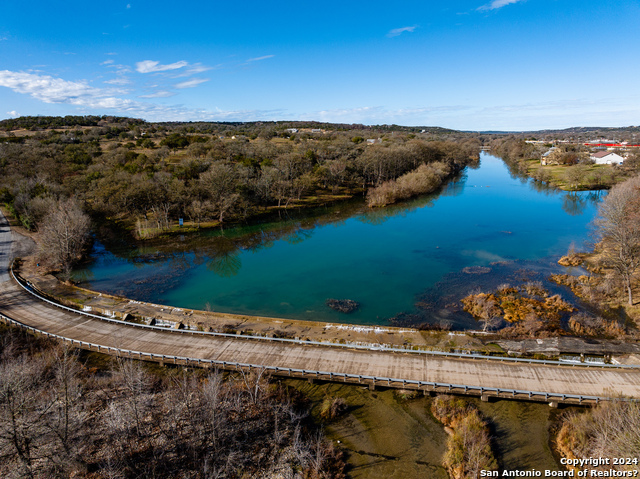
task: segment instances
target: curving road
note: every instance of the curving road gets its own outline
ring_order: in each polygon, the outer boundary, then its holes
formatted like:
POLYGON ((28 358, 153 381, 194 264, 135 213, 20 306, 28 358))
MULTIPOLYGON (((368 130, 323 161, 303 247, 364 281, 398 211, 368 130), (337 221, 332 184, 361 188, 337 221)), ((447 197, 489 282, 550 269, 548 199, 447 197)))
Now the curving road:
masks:
MULTIPOLYGON (((481 360, 459 359, 419 354, 347 349, 317 346, 188 334, 171 331, 146 329, 105 321, 57 308, 38 299, 27 292, 6 274, 11 252, 11 233, 3 216, 0 220, 0 265, 2 272, 0 287, 0 312, 10 319, 45 332, 107 348, 116 348, 149 354, 275 367, 387 378, 401 379, 393 386, 404 387, 402 380, 419 381, 518 391, 531 391, 562 395, 591 396, 605 398, 619 395, 640 398, 640 369, 627 369, 575 367, 481 360)), ((526 395, 514 393, 514 397, 521 397, 526 399, 526 395)))
POLYGON ((640 398, 640 371, 631 370, 540 365, 502 362, 493 360, 480 361, 378 351, 365 351, 293 344, 282 344, 264 341, 181 334, 177 332, 143 329, 100 320, 56 308, 33 297, 13 281, 0 284, 0 311, 8 317, 35 328, 72 339, 110 347, 161 355, 289 368, 434 382, 515 390, 526 390, 562 394, 607 397, 622 395, 640 398))
POLYGON ((11 279, 8 273, 8 269, 11 259, 12 240, 10 227, 4 215, 0 211, 0 284, 11 279))

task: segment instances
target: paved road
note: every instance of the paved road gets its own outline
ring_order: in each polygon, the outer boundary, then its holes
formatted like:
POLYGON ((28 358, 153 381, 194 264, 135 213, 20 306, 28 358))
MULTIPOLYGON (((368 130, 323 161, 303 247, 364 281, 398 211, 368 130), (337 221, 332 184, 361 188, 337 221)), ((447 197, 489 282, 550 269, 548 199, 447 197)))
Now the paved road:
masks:
POLYGON ((11 281, 0 284, 0 311, 9 317, 39 329, 73 339, 106 346, 157 354, 272 366, 406 379, 508 389, 540 391, 552 393, 607 397, 622 395, 640 398, 640 371, 628 370, 536 365, 490 361, 479 361, 387 352, 348 350, 326 347, 283 344, 278 343, 181 334, 168 331, 147 330, 103 321, 56 308, 35 298, 11 281))
POLYGON ((107 322, 56 308, 35 298, 10 279, 6 271, 10 258, 12 240, 10 230, 4 217, 0 214, 0 312, 15 320, 44 331, 80 341, 111 347, 169 356, 176 356, 286 368, 291 368, 464 385, 471 386, 534 391, 562 394, 608 397, 622 395, 640 398, 640 372, 636 370, 625 370, 519 364, 504 362, 445 358, 433 356, 276 343, 272 342, 180 334, 176 332, 141 329, 121 324, 107 322))
POLYGON ((9 280, 10 278, 7 272, 11 257, 11 250, 12 240, 11 233, 8 222, 0 211, 0 283, 2 283, 9 280))

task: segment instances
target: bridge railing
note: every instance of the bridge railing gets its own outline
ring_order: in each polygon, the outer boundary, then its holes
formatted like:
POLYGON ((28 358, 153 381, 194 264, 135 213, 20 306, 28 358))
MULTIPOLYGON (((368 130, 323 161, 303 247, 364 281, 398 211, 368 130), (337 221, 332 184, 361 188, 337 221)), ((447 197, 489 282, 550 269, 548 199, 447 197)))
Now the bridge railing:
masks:
POLYGON ((415 349, 409 349, 376 345, 367 345, 348 343, 339 343, 305 340, 225 333, 184 329, 170 329, 165 327, 143 324, 115 319, 70 307, 48 298, 39 293, 31 283, 14 271, 15 259, 10 268, 11 275, 17 284, 30 294, 42 301, 57 307, 74 313, 117 324, 178 334, 188 334, 247 340, 269 341, 275 343, 292 344, 372 351, 378 351, 415 354, 451 358, 481 360, 488 360, 515 363, 547 365, 569 367, 609 368, 622 369, 638 369, 640 366, 634 365, 595 363, 579 363, 559 361, 484 355, 475 353, 460 353, 415 349))
POLYGON ((355 374, 327 371, 284 367, 228 361, 158 354, 101 345, 74 339, 41 330, 18 321, 0 313, 0 320, 30 332, 57 339, 77 347, 130 358, 197 367, 217 367, 227 370, 237 370, 254 369, 267 371, 280 376, 300 377, 309 379, 316 378, 321 380, 338 381, 348 383, 363 383, 398 388, 408 388, 445 393, 480 395, 490 395, 498 397, 524 400, 565 402, 581 404, 586 403, 593 403, 597 404, 601 401, 619 400, 628 401, 632 399, 601 396, 566 394, 505 388, 497 388, 387 377, 355 374))

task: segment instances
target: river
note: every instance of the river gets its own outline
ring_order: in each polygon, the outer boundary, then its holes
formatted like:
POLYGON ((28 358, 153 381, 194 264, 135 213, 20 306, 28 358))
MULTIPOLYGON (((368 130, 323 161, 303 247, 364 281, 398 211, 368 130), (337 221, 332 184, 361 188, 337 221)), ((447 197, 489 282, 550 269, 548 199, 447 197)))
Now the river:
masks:
POLYGON ((571 247, 583 250, 589 238, 589 225, 595 214, 599 197, 598 193, 568 193, 550 189, 531 180, 514 176, 500 158, 483 153, 478 168, 467 168, 438 193, 384 209, 369 210, 360 199, 302 214, 285 212, 282 220, 208 231, 134 249, 106 247, 96 240, 90 263, 73 274, 83 286, 140 300, 192 309, 202 309, 243 314, 363 324, 389 324, 388 319, 404 312, 407 320, 446 323, 458 328, 473 327, 473 321, 454 304, 467 292, 491 287, 505 281, 544 280, 549 272, 561 270, 555 261, 571 247), (331 310, 325 303, 328 298, 357 300, 361 307, 349 315, 331 310))

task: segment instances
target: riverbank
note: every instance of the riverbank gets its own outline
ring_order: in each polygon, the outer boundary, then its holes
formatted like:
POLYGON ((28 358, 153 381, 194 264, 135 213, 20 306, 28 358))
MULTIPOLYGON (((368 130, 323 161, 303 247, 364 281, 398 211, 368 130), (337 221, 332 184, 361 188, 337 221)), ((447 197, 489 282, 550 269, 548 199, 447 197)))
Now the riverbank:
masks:
POLYGON ((609 165, 578 165, 574 166, 558 165, 542 165, 539 160, 535 159, 523 160, 527 175, 535 180, 544 182, 553 187, 566 191, 586 191, 608 189, 613 185, 623 181, 629 177, 630 172, 625 169, 609 165))
POLYGON ((133 300, 118 296, 93 291, 60 281, 54 276, 43 271, 32 257, 22 258, 19 269, 20 275, 38 290, 62 304, 79 309, 124 320, 166 327, 170 329, 187 329, 234 334, 294 339, 344 344, 364 344, 381 347, 432 349, 441 351, 464 350, 488 353, 503 353, 502 349, 495 345, 485 345, 480 339, 462 334, 445 331, 422 331, 412 328, 400 328, 389 326, 370 326, 298 320, 244 315, 187 309, 133 300))
MULTIPOLYGON (((597 342, 575 338, 540 338, 536 341, 505 338, 484 333, 441 330, 419 330, 411 325, 404 327, 394 327, 381 323, 371 325, 292 319, 255 315, 222 313, 217 311, 207 311, 131 299, 124 296, 112 295, 76 286, 70 283, 63 283, 43 269, 34 257, 25 257, 21 265, 20 273, 40 290, 57 301, 72 307, 132 321, 172 328, 185 328, 196 330, 267 337, 275 337, 344 344, 352 344, 373 347, 432 350, 447 352, 466 352, 497 355, 510 355, 546 358, 556 358, 563 354, 593 354, 605 356, 613 354, 619 363, 635 363, 639 349, 620 342, 597 342)), ((21 228, 13 226, 14 238, 23 238, 16 233, 21 228)), ((21 231, 36 240, 37 234, 21 231)), ((341 208, 337 218, 349 212, 341 208)), ((345 321, 351 318, 345 315, 345 321)))
MULTIPOLYGON (((620 285, 620 281, 615 280, 615 271, 607 262, 607 256, 606 245, 601 242, 594 246, 593 251, 577 254, 573 253, 560 259, 558 264, 565 265, 579 266, 589 273, 580 275, 560 274, 551 276, 551 280, 558 284, 568 287, 577 296, 589 304, 593 305, 607 319, 614 319, 621 323, 629 332, 629 339, 639 340, 640 336, 640 303, 636 301, 631 306, 628 302, 628 292, 620 285)), ((637 298, 640 293, 640 284, 635 280, 632 284, 633 297, 637 298)), ((602 337, 601 332, 597 336, 602 337)))
POLYGON ((182 225, 179 219, 174 221, 167 221, 166 227, 160 228, 152 226, 156 221, 151 214, 143 219, 139 218, 135 219, 128 215, 115 218, 106 218, 102 220, 106 225, 116 224, 136 241, 145 241, 163 238, 167 238, 209 230, 222 227, 229 228, 242 224, 266 221, 279 215, 295 213, 340 203, 346 202, 364 194, 367 190, 359 188, 340 188, 335 192, 319 191, 299 199, 293 199, 285 205, 274 205, 262 207, 255 207, 249 210, 241 217, 236 217, 224 222, 211 219, 200 221, 182 218, 182 225))
POLYGON ((282 338, 366 347, 482 354, 496 356, 508 356, 556 359, 564 355, 593 355, 608 359, 617 364, 640 364, 640 345, 621 341, 602 341, 572 337, 555 337, 539 339, 507 339, 491 334, 480 332, 422 330, 387 326, 370 326, 285 319, 194 310, 143 302, 89 290, 59 281, 54 275, 40 274, 34 258, 28 257, 20 261, 19 271, 21 276, 47 297, 70 307, 130 322, 156 325, 170 329, 186 329, 252 336, 282 338))
MULTIPOLYGON (((301 388, 308 388, 316 407, 340 387, 345 392, 334 395, 345 395, 351 398, 347 402, 347 415, 327 425, 328 434, 336 445, 347 450, 348 455, 349 473, 351 477, 381 477, 413 471, 429 474, 434 478, 443 471, 440 465, 440 449, 429 449, 435 444, 442 444, 443 431, 440 426, 434 423, 428 412, 429 397, 409 397, 414 393, 408 392, 405 397, 392 391, 368 391, 360 387, 324 384, 316 385, 298 381, 301 388), (429 455, 424 455, 424 450, 430 450, 429 455)), ((526 405, 509 401, 502 401, 496 405, 484 405, 479 401, 475 401, 486 410, 482 412, 491 420, 493 434, 500 438, 499 460, 503 462, 505 468, 526 467, 535 468, 540 461, 547 463, 550 469, 561 468, 554 465, 553 458, 547 446, 548 428, 551 411, 546 405, 526 405), (540 425, 535 429, 536 441, 513 434, 513 431, 521 431, 525 417, 527 424, 540 425), (501 413, 508 405, 514 416, 503 419, 501 413), (530 411, 534 416, 528 417, 530 411), (510 460, 513 466, 508 466, 510 460)))

